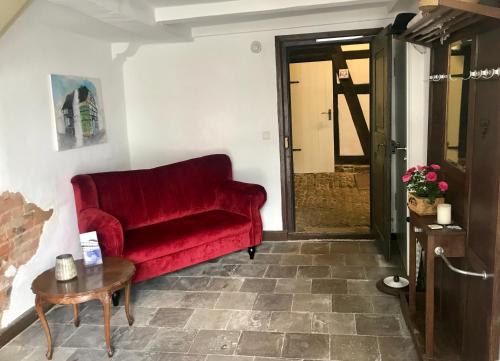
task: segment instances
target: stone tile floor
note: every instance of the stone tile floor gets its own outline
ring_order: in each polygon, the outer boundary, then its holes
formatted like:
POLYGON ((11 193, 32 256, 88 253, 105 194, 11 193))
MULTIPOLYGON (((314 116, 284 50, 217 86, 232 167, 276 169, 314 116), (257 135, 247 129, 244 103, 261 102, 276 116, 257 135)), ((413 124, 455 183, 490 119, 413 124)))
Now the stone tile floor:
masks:
MULTIPOLYGON (((416 361, 417 357, 403 319, 397 298, 379 293, 374 284, 380 277, 402 271, 398 264, 385 262, 371 241, 291 241, 287 242, 266 242, 258 248, 255 260, 250 261, 246 250, 151 280, 133 286, 132 308, 135 319, 133 327, 128 327, 122 306, 112 308, 112 342, 116 352, 113 359, 123 361, 161 360, 176 361, 285 361, 312 360, 365 361, 416 361)), ((53 360, 58 361, 108 360, 104 348, 101 306, 96 301, 81 305, 81 325, 77 328, 73 327, 71 306, 59 306, 53 309, 47 314, 55 344, 53 360)), ((0 361, 20 361, 45 360, 46 341, 38 321, 0 350, 0 361)))

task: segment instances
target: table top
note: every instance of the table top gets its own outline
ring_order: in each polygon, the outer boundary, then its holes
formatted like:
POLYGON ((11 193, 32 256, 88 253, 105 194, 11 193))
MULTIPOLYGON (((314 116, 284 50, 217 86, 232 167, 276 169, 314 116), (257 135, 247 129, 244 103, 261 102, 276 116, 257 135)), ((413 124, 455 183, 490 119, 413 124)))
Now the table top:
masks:
POLYGON ((32 284, 32 289, 33 293, 44 296, 55 297, 59 296, 62 297, 83 296, 92 293, 102 292, 119 286, 129 281, 135 273, 135 267, 133 263, 125 259, 117 257, 104 257, 102 265, 85 266, 82 259, 75 261, 77 270, 77 277, 68 281, 57 281, 55 277, 55 269, 54 267, 44 272, 35 278, 32 284))

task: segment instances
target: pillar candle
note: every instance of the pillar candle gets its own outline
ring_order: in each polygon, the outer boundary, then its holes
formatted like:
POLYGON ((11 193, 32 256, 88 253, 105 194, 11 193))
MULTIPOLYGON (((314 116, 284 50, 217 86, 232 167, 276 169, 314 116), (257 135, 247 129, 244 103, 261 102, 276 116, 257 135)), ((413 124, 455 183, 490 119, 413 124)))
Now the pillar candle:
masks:
POLYGON ((445 203, 443 204, 438 204, 437 209, 437 223, 442 225, 446 225, 451 224, 451 204, 447 204, 445 203))

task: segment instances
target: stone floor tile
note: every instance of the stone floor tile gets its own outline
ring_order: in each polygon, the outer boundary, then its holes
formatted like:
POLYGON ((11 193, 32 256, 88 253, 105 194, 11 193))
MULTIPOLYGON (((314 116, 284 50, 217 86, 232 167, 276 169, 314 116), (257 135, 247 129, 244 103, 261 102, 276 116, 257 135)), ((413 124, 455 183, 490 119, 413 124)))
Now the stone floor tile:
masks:
POLYGON ((259 294, 256 300, 253 308, 254 310, 269 311, 290 311, 291 309, 293 296, 290 294, 259 294))
POLYGON ((237 346, 240 335, 240 331, 228 331, 206 330, 200 330, 197 335, 189 352, 191 354, 222 354, 229 355, 233 354, 237 346))
POLYGON ((277 282, 276 287, 274 291, 276 293, 311 293, 312 281, 311 279, 278 279, 277 282))
POLYGON ((270 265, 267 270, 264 277, 269 278, 295 278, 297 273, 297 266, 288 266, 270 265))
POLYGON ((149 325, 153 326, 169 328, 183 328, 194 311, 193 309, 181 308, 159 308, 155 313, 149 322, 149 325))
POLYGON ((266 270, 268 266, 259 264, 259 265, 254 264, 251 264, 247 265, 238 265, 234 271, 233 272, 233 276, 238 277, 263 277, 266 270))
MULTIPOLYGON (((99 349, 104 348, 105 344, 104 339, 104 326, 92 325, 80 325, 77 329, 62 345, 63 347, 82 348, 88 348, 99 349)), ((116 328, 117 327, 111 327, 111 335, 116 328)), ((51 327, 51 332, 53 336, 53 327, 51 327)))
POLYGON ((333 295, 333 307, 332 305, 333 312, 354 313, 372 313, 373 309, 370 298, 369 296, 351 295, 333 295))
MULTIPOLYGON (((130 310, 132 315, 134 319, 134 326, 147 326, 154 315, 157 311, 157 309, 149 308, 135 307, 131 304, 130 310)), ((114 307, 116 311, 111 318, 111 325, 116 326, 129 326, 125 311, 123 305, 118 307, 114 307)), ((103 322, 101 319, 101 323, 103 322)))
POLYGON ((23 361, 36 351, 38 351, 36 357, 39 357, 38 352, 40 352, 44 357, 46 349, 43 352, 41 348, 37 349, 33 347, 25 346, 20 346, 8 345, 0 348, 0 360, 5 361, 23 361))
MULTIPOLYGON (((113 359, 121 361, 158 361, 162 354, 160 353, 148 351, 122 350, 118 349, 113 356, 113 359)), ((198 361, 203 361, 202 359, 198 361)))
POLYGON ((189 308, 213 308, 218 299, 220 294, 215 292, 193 292, 189 293, 185 293, 182 298, 178 303, 178 307, 189 308))
POLYGON ((332 302, 331 295, 324 294, 295 294, 293 300, 292 311, 320 312, 331 312, 332 308, 332 302))
POLYGON ((314 313, 312 317, 312 332, 317 333, 342 334, 356 334, 355 323, 355 319, 354 314, 346 313, 314 313))
POLYGON ((400 301, 398 297, 390 296, 371 296, 371 300, 373 307, 373 313, 390 314, 400 314, 401 312, 400 301))
POLYGON ((242 356, 224 355, 207 355, 206 361, 253 361, 253 357, 251 356, 242 356))
MULTIPOLYGON (((380 356, 376 337, 368 336, 340 335, 330 335, 330 360, 355 361, 380 361, 380 356)), ((399 360, 403 361, 403 359, 399 360)))
POLYGON ((210 279, 209 277, 180 277, 172 286, 172 290, 191 291, 201 291, 206 290, 210 279))
POLYGON ((238 346, 236 353, 239 355, 257 356, 270 357, 280 357, 283 343, 283 334, 276 332, 265 332, 243 331, 238 346))
POLYGON ((286 333, 283 349, 283 357, 318 360, 329 359, 329 336, 321 334, 286 333))
MULTIPOLYGON (((36 322, 26 329, 8 344, 11 346, 32 346, 30 347, 46 346, 46 337, 44 332, 40 323, 36 322)), ((60 346, 74 333, 79 329, 72 324, 50 324, 50 329, 54 346, 60 346)))
POLYGON ((254 304, 257 294, 255 293, 228 293, 222 292, 214 308, 219 309, 224 309, 229 310, 227 309, 246 310, 251 310, 254 304))
POLYGON ((254 359, 254 361, 302 361, 299 359, 294 359, 279 357, 281 358, 269 357, 260 357, 256 356, 254 359))
MULTIPOLYGON (((63 324, 73 322, 73 309, 71 305, 60 305, 54 307, 46 314, 46 318, 49 324, 56 323, 63 324)), ((86 305, 81 303, 79 306, 79 312, 81 313, 84 309, 86 305)))
MULTIPOLYGON (((0 356, 0 360, 4 361, 43 361, 47 360, 45 355, 47 350, 46 346, 39 345, 42 347, 35 348, 33 352, 21 359, 18 354, 10 360, 4 359, 0 356)), ((58 347, 54 347, 51 361, 67 361, 72 355, 76 350, 73 348, 58 347)), ((105 355, 107 358, 107 353, 105 355)), ((96 361, 95 359, 91 361, 96 361)))
POLYGON ((140 282, 133 285, 132 288, 136 290, 171 290, 173 285, 178 281, 178 277, 174 276, 170 276, 168 277, 164 276, 160 276, 149 280, 140 282))
POLYGON ((298 254, 300 250, 301 245, 300 242, 290 242, 286 241, 288 242, 274 242, 271 252, 272 253, 291 253, 298 254))
POLYGON ((309 255, 285 254, 287 255, 283 255, 280 264, 283 265, 298 265, 296 266, 303 265, 312 265, 312 257, 313 256, 309 255))
POLYGON ((253 292, 270 293, 274 291, 276 284, 276 279, 249 278, 244 281, 242 286, 239 292, 253 292))
POLYGON ((279 264, 281 260, 282 256, 279 254, 269 254, 256 252, 255 257, 253 261, 250 262, 253 264, 279 264))
POLYGON ((271 318, 269 329, 270 331, 289 332, 294 332, 311 333, 311 316, 309 313, 301 312, 273 312, 271 318))
POLYGON ((187 267, 174 272, 167 275, 168 277, 185 276, 199 276, 203 274, 206 269, 211 269, 214 265, 210 263, 202 263, 187 267))
POLYGON ((342 253, 359 253, 360 251, 359 244, 356 242, 344 241, 340 241, 342 242, 332 242, 330 246, 331 252, 331 254, 342 253))
POLYGON ((231 278, 219 277, 215 277, 210 280, 206 290, 213 291, 217 291, 234 292, 239 291, 243 282, 240 278, 231 278))
MULTIPOLYGON (((401 268, 397 267, 365 267, 366 278, 370 280, 377 280, 377 281, 381 279, 389 276, 400 275, 404 275, 405 273, 401 268)), ((403 276, 406 277, 408 276, 403 276)))
POLYGON ((330 242, 324 241, 322 242, 303 242, 301 248, 300 253, 303 254, 329 254, 330 252, 330 242))
POLYGON ((347 281, 342 279, 312 279, 312 288, 311 293, 316 294, 343 294, 347 293, 347 281))
POLYGON ((393 337, 379 337, 378 340, 380 351, 382 357, 382 361, 399 361, 403 360, 408 361, 418 361, 419 359, 412 340, 411 338, 393 337))
POLYGON ((379 291, 376 287, 376 281, 368 280, 347 280, 347 294, 370 295, 385 295, 379 291))
POLYGON ((245 249, 245 251, 238 252, 230 254, 220 258, 219 263, 228 264, 247 264, 251 261, 248 253, 245 249))
POLYGON ((364 267, 360 266, 332 266, 332 278, 349 279, 366 279, 366 277, 364 267))
POLYGON ((112 344, 115 349, 142 350, 145 349, 148 344, 155 336, 159 329, 155 327, 127 327, 119 327, 115 329, 112 335, 112 344))
POLYGON ((356 314, 356 330, 359 335, 391 336, 401 336, 401 331, 399 318, 394 316, 384 315, 356 314))
POLYGON ((179 302, 184 296, 184 293, 180 292, 157 290, 139 290, 135 292, 130 302, 136 307, 148 307, 152 308, 167 307, 171 307, 176 306, 179 302))
POLYGON ((264 331, 268 330, 269 322, 270 324, 271 312, 269 311, 233 311, 231 318, 226 328, 228 330, 260 331, 264 331))
POLYGON ((178 352, 187 353, 193 343, 196 334, 196 330, 175 330, 164 328, 160 328, 155 337, 151 341, 147 349, 152 351, 167 352, 178 352))
MULTIPOLYGON (((81 349, 72 350, 75 351, 68 357, 66 361, 104 361, 109 358, 105 350, 98 350, 86 348, 81 349)), ((40 361, 43 359, 38 359, 40 361)), ((55 350, 54 353, 55 356, 55 350)))
POLYGON ((358 243, 360 251, 360 253, 378 253, 378 250, 375 242, 373 241, 362 241, 358 243))
POLYGON ((328 255, 313 255, 312 265, 324 266, 345 265, 345 254, 332 254, 328 255))
POLYGON ((297 278, 330 278, 330 267, 328 266, 299 266, 298 269, 297 278))
POLYGON ((201 275, 211 276, 218 277, 231 277, 233 273, 237 266, 238 265, 232 264, 227 264, 223 265, 218 263, 214 264, 207 264, 202 270, 201 275))
POLYGON ((378 266, 379 264, 379 260, 375 254, 369 254, 349 253, 351 254, 346 254, 345 263, 349 266, 378 266))
MULTIPOLYGON (((84 308, 79 314, 80 324, 99 325, 103 325, 104 321, 103 306, 99 303, 93 303, 84 308)), ((120 307, 111 307, 111 318, 120 311, 120 307)), ((68 307, 71 308, 71 306, 68 307)))
POLYGON ((258 246, 257 247, 257 253, 271 253, 274 241, 264 241, 258 246))
MULTIPOLYGON (((194 355, 178 353, 156 353, 151 359, 147 359, 147 361, 204 361, 206 357, 206 355, 194 355)), ((134 361, 136 360, 132 360, 130 361, 134 361)))
POLYGON ((218 310, 196 309, 190 318, 186 326, 187 329, 200 329, 221 330, 225 328, 231 317, 231 312, 224 310, 218 310))

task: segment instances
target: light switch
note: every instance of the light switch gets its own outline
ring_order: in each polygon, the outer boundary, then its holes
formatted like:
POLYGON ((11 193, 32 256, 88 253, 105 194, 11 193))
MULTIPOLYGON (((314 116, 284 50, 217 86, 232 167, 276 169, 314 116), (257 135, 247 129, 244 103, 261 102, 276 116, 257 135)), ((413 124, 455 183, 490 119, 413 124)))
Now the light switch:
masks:
POLYGON ((262 139, 265 140, 270 140, 270 132, 268 131, 263 131, 262 134, 262 139))

